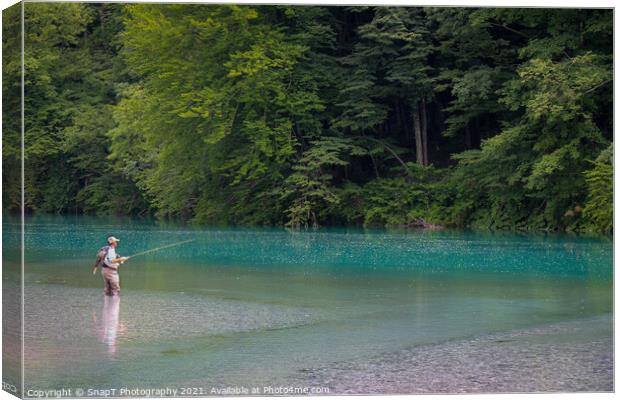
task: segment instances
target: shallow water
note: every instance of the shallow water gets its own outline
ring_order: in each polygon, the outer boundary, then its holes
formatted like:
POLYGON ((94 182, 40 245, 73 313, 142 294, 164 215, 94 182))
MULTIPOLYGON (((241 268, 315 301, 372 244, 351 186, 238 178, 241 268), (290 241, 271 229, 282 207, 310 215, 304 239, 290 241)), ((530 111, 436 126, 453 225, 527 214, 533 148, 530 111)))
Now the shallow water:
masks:
MULTIPOLYGON (((26 248, 25 293, 25 389, 153 387, 201 387, 208 392, 212 386, 306 385, 331 387, 332 392, 367 393, 373 381, 347 372, 354 365, 389 354, 409 354, 414 349, 567 322, 589 326, 594 317, 599 328, 579 330, 580 343, 612 337, 612 240, 585 236, 441 231, 373 231, 348 229, 293 232, 282 229, 201 228, 126 219, 83 217, 40 217, 28 217, 25 233, 26 248), (103 298, 101 277, 90 274, 95 255, 109 234, 122 238, 118 253, 128 255, 170 243, 193 238, 194 242, 137 257, 121 267, 121 300, 103 298), (348 388, 333 382, 334 375, 342 382, 352 382, 348 388)), ((16 252, 18 244, 11 232, 19 232, 18 220, 4 218, 4 253, 16 252)), ((379 392, 396 393, 400 390, 388 379, 379 392)), ((16 273, 19 266, 5 262, 6 273, 16 273)))

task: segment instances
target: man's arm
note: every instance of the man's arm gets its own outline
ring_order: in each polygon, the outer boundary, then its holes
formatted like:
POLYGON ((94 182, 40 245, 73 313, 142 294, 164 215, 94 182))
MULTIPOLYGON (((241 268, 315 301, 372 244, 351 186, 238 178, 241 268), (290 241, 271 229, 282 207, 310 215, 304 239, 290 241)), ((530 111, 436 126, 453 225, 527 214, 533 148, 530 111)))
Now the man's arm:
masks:
POLYGON ((124 263, 122 262, 126 261, 127 257, 119 257, 115 252, 111 253, 109 251, 104 260, 104 264, 105 264, 109 267, 113 268, 117 268, 119 263, 124 263))

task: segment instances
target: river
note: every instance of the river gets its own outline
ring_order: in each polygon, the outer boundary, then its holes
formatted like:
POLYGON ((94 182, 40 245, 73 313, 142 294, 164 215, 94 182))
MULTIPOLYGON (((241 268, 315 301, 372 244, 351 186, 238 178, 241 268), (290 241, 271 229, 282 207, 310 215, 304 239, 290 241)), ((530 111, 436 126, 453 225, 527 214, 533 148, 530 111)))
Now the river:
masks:
MULTIPOLYGON (((183 395, 214 395, 219 390, 279 390, 281 395, 291 388, 308 387, 322 394, 500 392, 541 391, 613 391, 613 248, 611 238, 558 234, 528 234, 495 232, 323 229, 316 231, 291 231, 279 228, 209 228, 122 218, 33 216, 26 219, 24 352, 26 390, 79 389, 93 395, 120 394, 104 390, 163 388, 184 389, 183 395), (95 255, 110 234, 122 239, 117 253, 125 255, 188 239, 193 242, 136 257, 121 267, 121 297, 104 299, 101 275, 91 273, 95 255)), ((19 276, 19 220, 5 216, 3 226, 5 304, 19 276)))

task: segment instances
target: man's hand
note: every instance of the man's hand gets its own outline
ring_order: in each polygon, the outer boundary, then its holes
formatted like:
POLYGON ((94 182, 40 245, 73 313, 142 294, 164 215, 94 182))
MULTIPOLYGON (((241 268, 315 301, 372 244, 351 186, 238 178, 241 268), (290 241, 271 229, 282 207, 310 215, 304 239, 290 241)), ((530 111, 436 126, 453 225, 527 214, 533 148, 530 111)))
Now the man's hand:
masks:
POLYGON ((98 269, 98 267, 94 267, 93 270, 93 275, 95 275, 98 269))
POLYGON ((129 257, 121 257, 120 260, 121 265, 123 263, 127 260, 128 260, 129 257))

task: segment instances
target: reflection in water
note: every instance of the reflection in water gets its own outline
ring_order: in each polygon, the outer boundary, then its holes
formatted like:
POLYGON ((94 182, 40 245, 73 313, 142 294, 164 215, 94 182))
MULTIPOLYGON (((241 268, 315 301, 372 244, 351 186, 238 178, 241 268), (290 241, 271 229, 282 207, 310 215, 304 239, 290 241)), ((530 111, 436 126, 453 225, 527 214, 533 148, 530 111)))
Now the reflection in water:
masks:
POLYGON ((99 336, 100 340, 107 346, 108 355, 115 355, 117 348, 117 337, 121 326, 119 318, 120 302, 120 296, 104 296, 104 303, 102 313, 102 318, 100 326, 98 326, 99 336))

